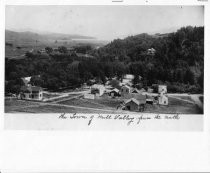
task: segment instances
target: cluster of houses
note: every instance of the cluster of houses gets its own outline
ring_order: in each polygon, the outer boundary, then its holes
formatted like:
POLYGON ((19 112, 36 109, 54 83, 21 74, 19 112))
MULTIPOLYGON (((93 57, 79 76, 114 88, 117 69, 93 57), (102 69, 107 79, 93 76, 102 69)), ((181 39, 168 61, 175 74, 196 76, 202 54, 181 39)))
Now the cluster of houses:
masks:
MULTIPOLYGON (((125 75, 124 78, 117 88, 112 87, 108 81, 105 85, 99 84, 95 84, 88 88, 87 84, 84 88, 88 89, 89 93, 84 94, 84 98, 87 99, 97 99, 103 96, 106 96, 112 98, 117 98, 123 102, 117 107, 124 110, 135 111, 141 111, 141 112, 145 110, 145 105, 148 104, 168 105, 167 89, 167 85, 158 85, 158 93, 153 93, 153 89, 149 88, 148 87, 147 91, 143 88, 140 89, 134 88, 132 86, 133 75, 125 75)), ((26 77, 22 79, 24 85, 21 87, 21 91, 18 97, 19 99, 32 100, 42 101, 43 99, 43 89, 40 87, 30 85, 30 81, 31 77, 26 77)))
POLYGON ((145 105, 148 104, 168 105, 167 89, 167 85, 158 85, 158 93, 153 93, 153 89, 149 88, 148 88, 147 92, 144 88, 140 89, 134 88, 131 86, 131 82, 133 78, 133 75, 126 75, 120 84, 120 88, 114 88, 111 86, 107 84, 108 85, 96 84, 92 85, 90 89, 90 93, 86 94, 84 94, 84 98, 89 99, 96 99, 100 97, 105 95, 110 97, 113 98, 119 98, 124 101, 124 102, 117 107, 125 110, 136 111, 141 111, 141 112, 145 110, 145 105))

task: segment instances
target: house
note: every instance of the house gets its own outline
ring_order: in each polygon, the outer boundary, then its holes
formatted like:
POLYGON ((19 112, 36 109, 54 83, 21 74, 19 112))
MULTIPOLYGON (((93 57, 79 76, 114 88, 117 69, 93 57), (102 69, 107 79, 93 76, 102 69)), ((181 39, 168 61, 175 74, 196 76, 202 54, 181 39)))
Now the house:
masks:
POLYGON ((159 85, 158 88, 158 93, 161 94, 161 93, 166 94, 167 92, 167 86, 165 85, 159 85))
POLYGON ((159 95, 158 100, 159 105, 168 105, 168 99, 167 95, 166 95, 162 93, 162 94, 159 95))
POLYGON ((103 95, 105 91, 105 87, 103 85, 97 84, 95 84, 91 86, 91 94, 95 94, 97 96, 102 96, 103 95))
POLYGON ((109 92, 109 94, 112 98, 113 97, 119 96, 119 90, 116 88, 115 88, 109 92))
POLYGON ((140 111, 140 112, 144 111, 146 102, 146 96, 144 95, 138 94, 133 97, 129 99, 124 102, 124 110, 136 111, 140 111))
POLYGON ((121 96, 123 96, 127 94, 131 93, 131 87, 130 87, 126 85, 125 85, 121 87, 121 96))
POLYGON ((21 99, 32 100, 39 100, 39 101, 43 100, 43 91, 41 87, 33 86, 22 86, 20 90, 21 90, 19 98, 21 99))
POLYGON ((128 74, 124 75, 124 76, 122 80, 122 83, 126 85, 132 86, 134 77, 135 76, 131 74, 128 74))
POLYGON ((153 48, 151 48, 147 50, 147 54, 150 55, 154 55, 156 52, 157 51, 153 48))

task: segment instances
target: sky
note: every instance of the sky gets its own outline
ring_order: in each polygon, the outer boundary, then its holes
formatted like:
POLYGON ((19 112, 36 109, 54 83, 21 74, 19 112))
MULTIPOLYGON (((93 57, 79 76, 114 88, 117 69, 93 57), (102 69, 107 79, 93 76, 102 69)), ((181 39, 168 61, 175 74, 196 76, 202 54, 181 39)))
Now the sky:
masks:
POLYGON ((203 6, 142 6, 138 5, 132 6, 96 6, 92 5, 80 6, 29 6, 16 6, 6 6, 6 14, 5 25, 6 29, 17 31, 24 31, 47 32, 71 34, 76 34, 95 37, 102 40, 110 40, 118 38, 123 38, 127 36, 143 33, 147 33, 151 34, 158 33, 164 33, 176 31, 179 28, 185 26, 204 26, 204 10, 203 6))

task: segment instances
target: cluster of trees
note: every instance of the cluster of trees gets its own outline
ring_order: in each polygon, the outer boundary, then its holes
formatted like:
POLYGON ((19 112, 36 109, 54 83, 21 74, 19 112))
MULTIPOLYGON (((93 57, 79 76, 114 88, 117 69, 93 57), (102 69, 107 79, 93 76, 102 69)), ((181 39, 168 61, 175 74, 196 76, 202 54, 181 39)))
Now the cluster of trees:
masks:
MULTIPOLYGON (((204 27, 184 27, 174 33, 166 34, 164 36, 143 34, 115 40, 109 44, 94 51, 91 46, 84 46, 84 45, 76 47, 76 51, 82 53, 87 53, 92 54, 95 58, 79 57, 75 54, 65 54, 67 48, 63 46, 59 47, 60 54, 51 54, 52 48, 46 46, 46 51, 49 55, 27 53, 25 59, 7 59, 6 57, 5 65, 6 92, 18 92, 21 85, 20 77, 32 76, 31 83, 38 86, 52 90, 57 90, 63 88, 76 88, 85 82, 91 84, 90 80, 95 78, 96 82, 105 83, 109 78, 116 77, 121 80, 123 75, 129 73, 135 76, 133 82, 135 85, 147 87, 153 84, 167 84, 169 92, 190 92, 199 93, 203 92, 203 79, 204 57, 204 27), (147 49, 153 48, 156 50, 154 54, 148 54, 147 49), (142 77, 141 81, 138 76, 142 77)), ((117 82, 112 82, 117 85, 117 82)))
MULTIPOLYGON (((193 92, 203 92, 204 51, 204 27, 190 27, 184 27, 173 33, 161 35, 154 35, 142 34, 135 36, 128 37, 125 39, 119 39, 115 40, 106 46, 99 49, 96 55, 104 62, 111 62, 118 61, 124 63, 128 73, 134 74, 136 76, 142 76, 144 86, 148 86, 157 83, 166 83, 171 86, 174 86, 175 89, 169 86, 169 91, 174 92, 193 92), (147 50, 153 48, 156 50, 154 55, 149 54, 147 50)), ((133 83, 139 83, 136 77, 133 83)))

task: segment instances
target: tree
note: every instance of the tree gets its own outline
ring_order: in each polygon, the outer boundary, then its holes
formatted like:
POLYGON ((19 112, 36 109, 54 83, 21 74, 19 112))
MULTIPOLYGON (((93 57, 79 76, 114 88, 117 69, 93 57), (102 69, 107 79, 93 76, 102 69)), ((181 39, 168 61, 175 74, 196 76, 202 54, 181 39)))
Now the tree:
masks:
POLYGON ((203 91, 204 82, 203 78, 204 80, 204 73, 202 72, 198 78, 198 83, 202 89, 203 91))
POLYGON ((36 86, 43 86, 44 82, 42 78, 38 76, 32 76, 30 80, 30 84, 36 86))
POLYGON ((195 83, 195 76, 193 72, 188 68, 186 71, 184 78, 184 82, 187 83, 188 83, 192 85, 195 83))
POLYGON ((59 52, 62 53, 67 53, 67 48, 64 46, 59 46, 58 49, 59 52))
POLYGON ((48 54, 52 53, 53 51, 54 50, 50 47, 46 47, 45 50, 48 54))
POLYGON ((135 85, 140 83, 141 81, 139 77, 139 75, 135 75, 133 81, 134 86, 135 85))
POLYGON ((118 80, 114 80, 114 79, 110 81, 109 84, 110 85, 114 88, 120 89, 120 84, 119 86, 120 82, 118 80))

